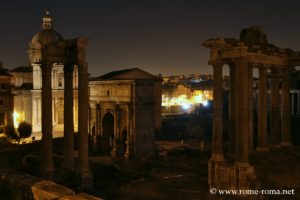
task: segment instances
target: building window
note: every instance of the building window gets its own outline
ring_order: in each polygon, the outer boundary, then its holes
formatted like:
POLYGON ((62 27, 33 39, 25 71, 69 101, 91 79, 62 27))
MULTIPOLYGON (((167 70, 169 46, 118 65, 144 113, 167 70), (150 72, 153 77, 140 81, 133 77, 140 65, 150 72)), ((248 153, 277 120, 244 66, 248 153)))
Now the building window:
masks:
POLYGON ((2 99, 0 99, 0 106, 3 106, 4 104, 4 100, 2 99))
POLYGON ((62 87, 63 85, 61 76, 59 79, 58 77, 58 87, 62 87))
POLYGON ((107 94, 108 97, 110 95, 110 91, 108 89, 107 94))

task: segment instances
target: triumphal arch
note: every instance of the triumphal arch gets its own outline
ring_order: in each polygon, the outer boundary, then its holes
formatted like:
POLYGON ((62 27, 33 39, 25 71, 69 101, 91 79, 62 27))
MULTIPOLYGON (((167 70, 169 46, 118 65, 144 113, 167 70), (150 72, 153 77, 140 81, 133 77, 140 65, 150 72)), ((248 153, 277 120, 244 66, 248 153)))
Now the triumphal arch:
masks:
POLYGON ((63 39, 53 28, 53 19, 47 10, 43 18, 42 30, 36 34, 30 43, 28 52, 31 65, 40 69, 42 78, 41 83, 41 129, 42 133, 41 148, 41 172, 46 175, 50 174, 54 171, 53 162, 53 141, 52 137, 53 125, 52 87, 53 85, 52 80, 53 74, 57 66, 63 66, 64 96, 63 102, 64 140, 64 167, 71 170, 75 168, 74 165, 74 120, 73 111, 74 103, 73 84, 74 68, 78 70, 78 139, 79 143, 78 156, 78 163, 77 167, 78 171, 81 175, 83 181, 90 179, 91 175, 88 162, 88 109, 89 105, 88 88, 88 67, 85 50, 88 44, 88 38, 63 39))
POLYGON ((300 65, 300 53, 292 50, 279 48, 272 44, 268 43, 267 37, 263 29, 259 25, 241 30, 240 39, 226 38, 208 39, 202 45, 211 49, 209 64, 213 66, 213 74, 214 78, 213 87, 214 111, 213 120, 212 153, 208 166, 209 182, 209 186, 220 188, 233 188, 237 189, 246 188, 250 188, 255 178, 255 172, 254 167, 249 164, 248 155, 253 142, 253 69, 257 67, 259 71, 258 94, 258 124, 257 151, 266 151, 270 148, 291 147, 290 132, 290 98, 289 94, 290 88, 289 84, 290 70, 294 67, 300 65), (222 83, 222 69, 223 65, 228 65, 230 70, 229 123, 229 150, 227 159, 224 158, 223 151, 223 106, 222 83), (268 74, 270 74, 270 102, 268 106, 267 96, 268 87, 267 86, 268 74), (267 125, 268 107, 270 111, 270 132, 268 133, 267 125))

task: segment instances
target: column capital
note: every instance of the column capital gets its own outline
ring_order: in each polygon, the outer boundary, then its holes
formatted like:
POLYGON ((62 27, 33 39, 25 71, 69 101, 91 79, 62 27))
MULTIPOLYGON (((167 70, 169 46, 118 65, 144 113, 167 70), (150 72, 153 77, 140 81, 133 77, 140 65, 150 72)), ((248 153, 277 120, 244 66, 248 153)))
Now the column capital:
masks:
POLYGON ((224 64, 224 62, 219 60, 215 61, 212 61, 211 64, 213 67, 214 68, 222 68, 224 64))
POLYGON ((53 67, 53 63, 45 62, 43 63, 42 63, 39 65, 42 72, 49 72, 50 71, 51 72, 53 67))

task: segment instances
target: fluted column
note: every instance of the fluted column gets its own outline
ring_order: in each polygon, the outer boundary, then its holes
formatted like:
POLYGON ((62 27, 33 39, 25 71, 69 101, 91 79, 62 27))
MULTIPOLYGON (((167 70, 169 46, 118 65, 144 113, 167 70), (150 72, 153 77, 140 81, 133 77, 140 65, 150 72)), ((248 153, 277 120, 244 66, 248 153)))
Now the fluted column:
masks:
POLYGON ((252 66, 248 66, 249 74, 248 73, 248 78, 249 84, 248 82, 249 91, 248 95, 249 107, 249 125, 249 149, 250 151, 253 150, 253 68, 252 66))
POLYGON ((223 101, 222 80, 222 71, 223 63, 216 63, 218 64, 213 64, 213 97, 214 101, 213 110, 213 125, 212 146, 212 153, 211 160, 214 161, 222 161, 224 160, 223 151, 223 101))
POLYGON ((87 46, 87 40, 82 38, 78 39, 77 40, 78 64, 78 124, 79 142, 78 147, 79 145, 78 156, 78 164, 79 172, 81 175, 82 180, 82 184, 87 183, 91 183, 92 179, 92 175, 89 167, 88 152, 88 108, 89 104, 88 87, 88 65, 86 61, 85 47, 87 46))
POLYGON ((289 95, 290 89, 290 70, 288 69, 283 69, 282 72, 282 81, 281 100, 281 143, 280 141, 281 146, 291 146, 290 131, 290 93, 289 95))
POLYGON ((247 60, 243 59, 238 59, 240 60, 236 60, 236 82, 237 94, 236 98, 237 108, 236 122, 235 153, 235 164, 239 166, 248 166, 249 164, 248 160, 249 142, 249 73, 248 64, 247 60))
POLYGON ((45 63, 41 65, 42 73, 42 92, 41 90, 42 105, 41 109, 42 113, 42 132, 41 147, 40 164, 42 175, 46 177, 51 177, 52 174, 54 170, 53 161, 53 146, 52 125, 53 127, 52 120, 52 95, 51 78, 52 64, 50 63, 45 64, 45 63))
POLYGON ((270 132, 271 130, 270 139, 271 145, 275 147, 278 147, 280 143, 280 103, 279 84, 279 78, 278 69, 273 68, 271 71, 271 98, 270 125, 270 132))
POLYGON ((235 149, 235 135, 236 117, 236 67, 233 63, 231 66, 230 64, 230 78, 229 101, 229 149, 228 156, 229 158, 233 158, 234 157, 235 149))
POLYGON ((267 69, 262 67, 260 68, 259 69, 259 87, 258 100, 258 144, 256 149, 259 150, 266 150, 268 149, 267 140, 267 69))
POLYGON ((64 157, 64 161, 63 165, 66 169, 73 170, 74 168, 74 130, 73 103, 73 70, 74 66, 70 64, 68 64, 64 66, 64 117, 64 151, 63 153, 64 157))

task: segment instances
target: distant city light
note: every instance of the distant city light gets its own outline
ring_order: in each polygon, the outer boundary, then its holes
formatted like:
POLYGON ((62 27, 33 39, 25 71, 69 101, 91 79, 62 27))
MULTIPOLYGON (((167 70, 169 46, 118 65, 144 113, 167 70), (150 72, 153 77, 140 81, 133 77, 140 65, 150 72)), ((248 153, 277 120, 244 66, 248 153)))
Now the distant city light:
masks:
POLYGON ((209 100, 212 100, 212 92, 197 90, 192 92, 194 93, 189 97, 186 95, 179 95, 175 97, 168 96, 166 95, 162 95, 162 106, 165 107, 179 106, 184 110, 190 112, 192 112, 197 106, 202 105, 205 107, 209 106, 209 100))

